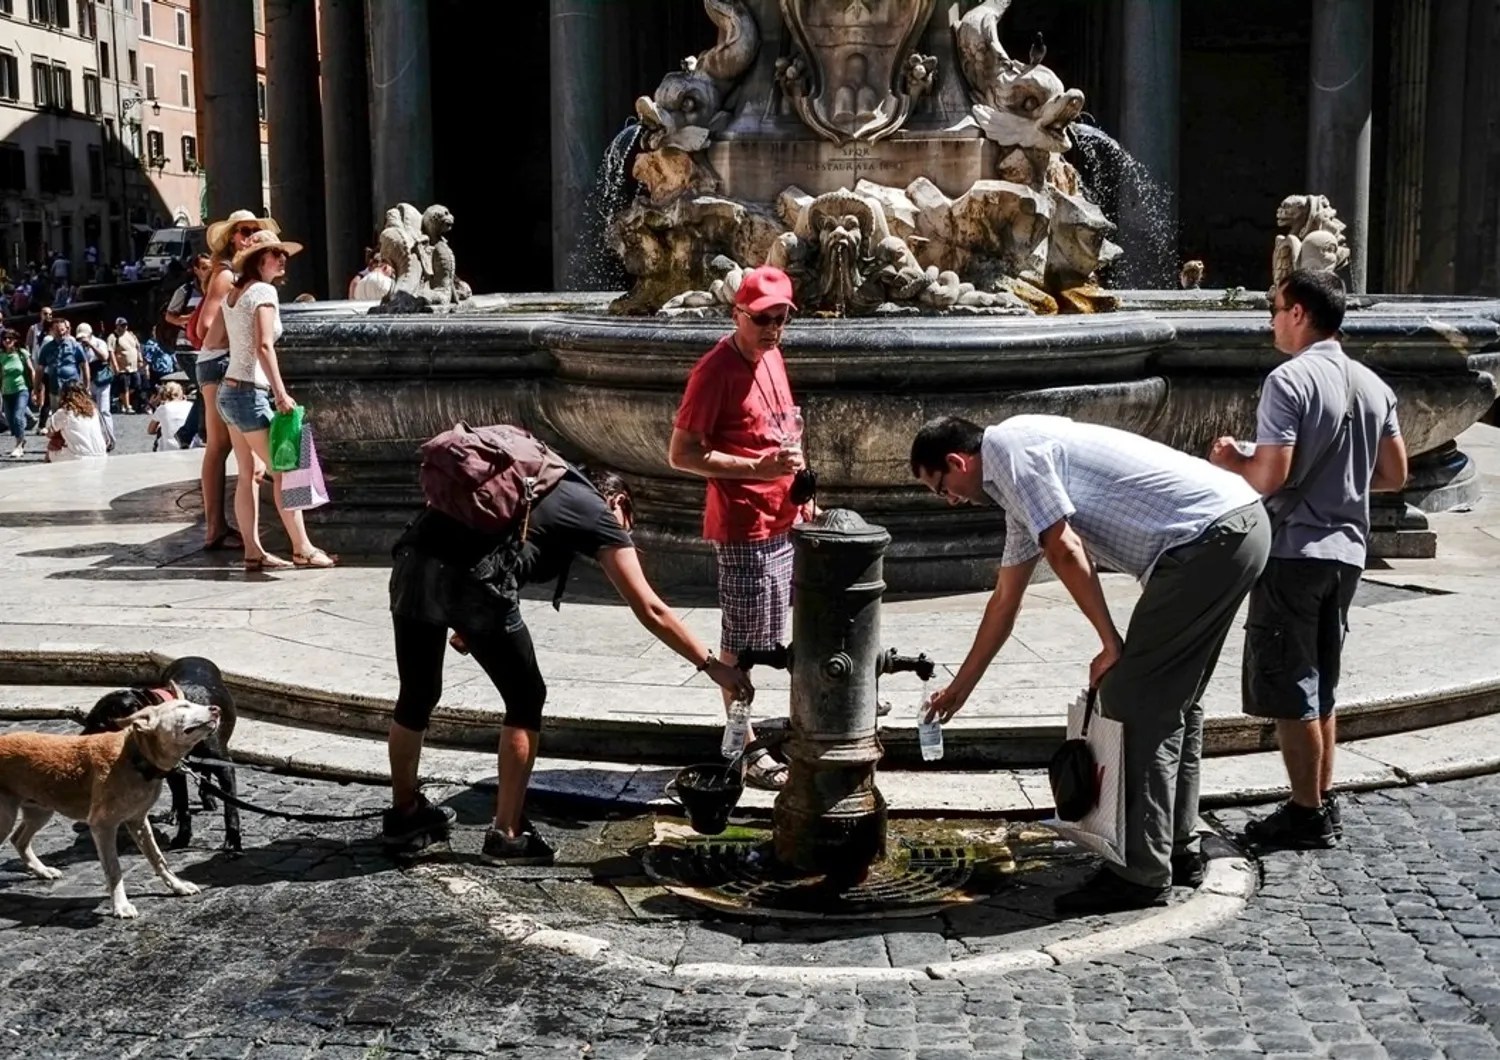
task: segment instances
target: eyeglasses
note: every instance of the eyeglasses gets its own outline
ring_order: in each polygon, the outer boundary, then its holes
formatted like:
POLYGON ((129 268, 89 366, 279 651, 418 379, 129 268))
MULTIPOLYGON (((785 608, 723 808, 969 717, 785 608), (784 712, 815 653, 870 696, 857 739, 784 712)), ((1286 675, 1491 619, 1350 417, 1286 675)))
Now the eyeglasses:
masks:
POLYGON ((791 316, 790 312, 775 314, 767 312, 757 313, 751 313, 745 310, 740 311, 757 326, 762 328, 773 327, 784 327, 791 316))
POLYGON ((1280 313, 1289 311, 1292 307, 1285 305, 1278 305, 1273 302, 1270 308, 1270 315, 1273 322, 1280 313))
POLYGON ((235 229, 234 234, 247 238, 256 234, 260 230, 258 226, 242 225, 235 229))

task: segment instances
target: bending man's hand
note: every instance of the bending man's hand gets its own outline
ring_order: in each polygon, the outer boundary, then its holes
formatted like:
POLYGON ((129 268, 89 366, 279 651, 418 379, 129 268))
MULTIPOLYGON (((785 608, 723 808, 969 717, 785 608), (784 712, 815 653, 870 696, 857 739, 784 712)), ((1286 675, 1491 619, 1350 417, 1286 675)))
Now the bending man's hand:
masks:
POLYGON ((1117 638, 1103 649, 1091 662, 1089 672, 1089 688, 1097 689, 1108 672, 1119 660, 1123 653, 1123 642, 1117 638))
POLYGON ((941 689, 932 695, 925 718, 947 723, 965 704, 970 691, 960 688, 956 682, 941 689))
POLYGON ((715 658, 707 664, 704 671, 716 685, 731 692, 736 698, 748 703, 753 701, 755 690, 748 674, 736 667, 730 666, 715 658))

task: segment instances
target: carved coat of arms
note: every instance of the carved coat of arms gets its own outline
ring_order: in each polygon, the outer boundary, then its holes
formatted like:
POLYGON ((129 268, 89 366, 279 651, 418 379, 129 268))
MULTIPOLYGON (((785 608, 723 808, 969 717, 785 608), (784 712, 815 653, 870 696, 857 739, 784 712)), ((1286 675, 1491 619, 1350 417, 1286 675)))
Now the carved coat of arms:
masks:
POLYGON ((852 141, 877 142, 903 126, 917 97, 931 84, 932 64, 930 57, 914 56, 912 49, 933 13, 937 0, 780 0, 784 18, 804 62, 792 64, 788 74, 800 82, 792 84, 784 73, 782 87, 800 118, 822 136, 840 145, 852 141))

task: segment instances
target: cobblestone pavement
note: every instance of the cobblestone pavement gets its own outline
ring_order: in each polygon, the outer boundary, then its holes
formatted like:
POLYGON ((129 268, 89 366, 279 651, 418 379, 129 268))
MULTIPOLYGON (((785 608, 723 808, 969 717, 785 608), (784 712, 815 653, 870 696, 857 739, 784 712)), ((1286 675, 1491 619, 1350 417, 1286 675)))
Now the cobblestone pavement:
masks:
MULTIPOLYGON (((1271 855, 1264 863, 1265 884, 1241 920, 1210 935, 1091 963, 983 980, 813 986, 697 983, 637 976, 520 946, 486 930, 487 916, 450 895, 425 871, 402 871, 382 857, 368 824, 302 825, 248 817, 244 858, 217 854, 217 814, 200 814, 195 849, 167 854, 182 876, 207 886, 199 897, 171 899, 133 850, 123 860, 140 920, 121 923, 104 916, 103 881, 89 839, 56 819, 37 841, 41 856, 69 873, 55 885, 29 879, 9 853, 0 857, 0 1056, 13 1057, 353 1058, 486 1055, 674 1060, 795 1057, 805 1060, 949 1060, 981 1056, 1038 1058, 1321 1056, 1340 1058, 1500 1058, 1500 833, 1494 825, 1500 778, 1482 778, 1346 798, 1346 847, 1332 853, 1271 855)), ((247 774, 244 785, 258 801, 296 810, 351 813, 381 806, 379 788, 247 774)), ((1220 815, 1228 827, 1244 822, 1239 811, 1220 815)))

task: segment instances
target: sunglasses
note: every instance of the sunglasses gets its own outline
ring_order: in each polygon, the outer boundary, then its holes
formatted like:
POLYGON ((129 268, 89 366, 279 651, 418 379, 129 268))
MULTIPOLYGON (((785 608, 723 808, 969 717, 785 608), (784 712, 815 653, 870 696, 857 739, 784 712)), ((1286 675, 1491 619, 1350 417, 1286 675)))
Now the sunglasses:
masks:
POLYGON ((248 238, 261 230, 257 226, 243 225, 234 229, 234 234, 248 238))
POLYGON ((757 326, 763 328, 775 326, 780 327, 785 326, 790 319, 791 313, 787 312, 777 314, 768 312, 756 313, 751 313, 745 310, 740 310, 748 319, 757 326))

